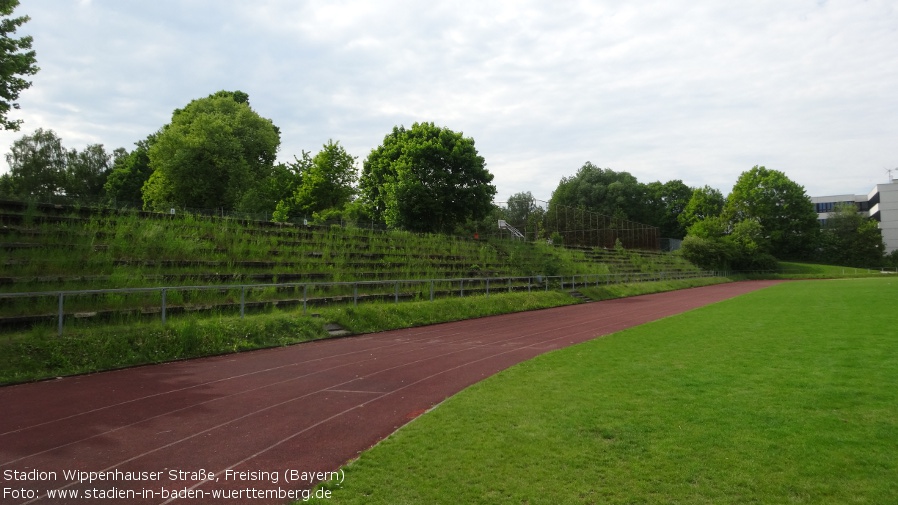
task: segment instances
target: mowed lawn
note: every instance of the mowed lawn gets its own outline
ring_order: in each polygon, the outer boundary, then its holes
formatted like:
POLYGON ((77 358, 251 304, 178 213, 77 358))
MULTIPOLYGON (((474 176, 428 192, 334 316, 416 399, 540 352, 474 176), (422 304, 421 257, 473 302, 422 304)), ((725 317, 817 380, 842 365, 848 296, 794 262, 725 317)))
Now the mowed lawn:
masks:
POLYGON ((334 497, 319 503, 411 504, 460 503, 560 504, 565 503, 628 504, 897 504, 898 500, 898 278, 791 282, 542 356, 512 368, 471 387, 405 427, 346 467, 344 483, 326 485, 334 497))

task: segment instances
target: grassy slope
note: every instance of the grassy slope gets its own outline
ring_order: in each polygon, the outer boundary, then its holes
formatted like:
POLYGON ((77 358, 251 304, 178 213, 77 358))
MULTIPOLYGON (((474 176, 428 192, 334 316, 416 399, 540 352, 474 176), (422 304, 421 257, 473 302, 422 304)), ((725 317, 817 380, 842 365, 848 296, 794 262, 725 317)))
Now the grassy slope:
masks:
MULTIPOLYGON (((0 337, 0 384, 4 384, 160 362, 298 343, 328 337, 323 324, 334 321, 354 333, 371 332, 579 303, 567 293, 555 291, 535 291, 531 293, 495 293, 489 296, 473 296, 416 302, 361 304, 357 307, 346 305, 314 309, 320 317, 302 316, 301 309, 256 314, 243 319, 233 315, 214 315, 174 318, 165 326, 158 323, 106 325, 100 326, 71 324, 63 337, 57 337, 55 327, 39 327, 27 332, 8 333, 0 337)), ((641 292, 657 292, 722 282, 721 278, 708 278, 609 286, 604 288, 606 296, 631 296, 636 288, 641 292)))
POLYGON ((433 302, 411 302, 399 304, 374 303, 361 305, 357 308, 340 306, 315 311, 319 317, 303 316, 300 309, 259 314, 242 319, 236 316, 211 316, 174 319, 164 326, 159 323, 140 325, 112 325, 99 328, 88 325, 68 330, 64 337, 57 337, 52 327, 37 328, 27 333, 0 337, 0 384, 20 382, 51 377, 106 370, 130 366, 294 344, 329 337, 323 326, 328 322, 337 322, 354 333, 368 332, 525 310, 532 310, 576 303, 575 299, 565 293, 553 292, 520 293, 437 300, 433 302))
MULTIPOLYGON (((632 251, 608 254, 604 251, 573 249, 507 240, 473 240, 462 237, 337 227, 271 226, 267 224, 183 215, 149 218, 130 213, 92 214, 85 218, 70 216, 35 216, 28 222, 0 226, 0 292, 41 292, 42 296, 0 299, 0 317, 43 316, 49 319, 58 311, 58 290, 70 291, 121 288, 217 285, 221 290, 169 290, 166 297, 170 308, 191 308, 237 302, 244 294, 250 306, 265 302, 301 299, 302 289, 253 288, 241 293, 240 284, 312 283, 309 295, 316 298, 353 295, 352 286, 314 286, 315 282, 333 282, 412 279, 436 279, 507 276, 608 274, 613 273, 694 271, 698 270, 675 255, 648 254, 632 251)), ((160 307, 160 292, 68 295, 63 299, 66 314, 100 313, 92 318, 101 326, 106 326, 110 311, 133 313, 160 307)), ((361 295, 391 294, 392 286, 361 285, 361 295)), ((438 294, 449 286, 438 282, 434 287, 438 294)), ((427 289, 409 284, 409 289, 427 289)))
POLYGON ((892 503, 898 495, 898 347, 894 330, 894 300, 898 298, 898 279, 871 279, 789 283, 536 358, 475 385, 409 425, 346 468, 346 480, 328 503, 603 503, 833 503, 892 503))
POLYGON ((883 275, 880 271, 860 268, 838 266, 795 262, 781 262, 778 277, 792 279, 814 279, 827 278, 864 277, 868 276, 879 277, 883 275))

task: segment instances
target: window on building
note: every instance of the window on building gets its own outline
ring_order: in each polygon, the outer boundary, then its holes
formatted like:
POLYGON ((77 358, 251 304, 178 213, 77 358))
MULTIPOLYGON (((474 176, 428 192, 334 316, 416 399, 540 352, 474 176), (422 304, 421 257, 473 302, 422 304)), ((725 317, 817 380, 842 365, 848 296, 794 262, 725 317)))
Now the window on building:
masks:
POLYGON ((821 202, 815 204, 817 213, 821 213, 832 212, 835 204, 832 202, 821 202))

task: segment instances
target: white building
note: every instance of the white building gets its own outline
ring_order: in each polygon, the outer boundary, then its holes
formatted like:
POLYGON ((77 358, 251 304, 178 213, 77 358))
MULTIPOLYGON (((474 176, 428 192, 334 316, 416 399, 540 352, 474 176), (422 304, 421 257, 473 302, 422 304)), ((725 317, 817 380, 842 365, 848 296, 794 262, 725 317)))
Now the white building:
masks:
POLYGON ((819 219, 824 222, 839 203, 848 203, 855 204, 861 213, 878 221, 887 253, 898 250, 898 182, 893 182, 885 184, 876 185, 868 195, 838 195, 815 197, 811 197, 811 201, 815 204, 819 219))

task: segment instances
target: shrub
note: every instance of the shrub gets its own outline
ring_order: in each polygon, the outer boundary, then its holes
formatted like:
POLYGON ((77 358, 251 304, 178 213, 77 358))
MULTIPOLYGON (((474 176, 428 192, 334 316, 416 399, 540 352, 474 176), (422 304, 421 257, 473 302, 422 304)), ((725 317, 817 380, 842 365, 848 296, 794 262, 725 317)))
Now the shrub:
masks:
POLYGON ((701 268, 708 270, 727 270, 731 268, 733 259, 735 256, 735 248, 733 244, 724 238, 703 238, 692 235, 688 235, 683 241, 680 250, 683 258, 701 268))

